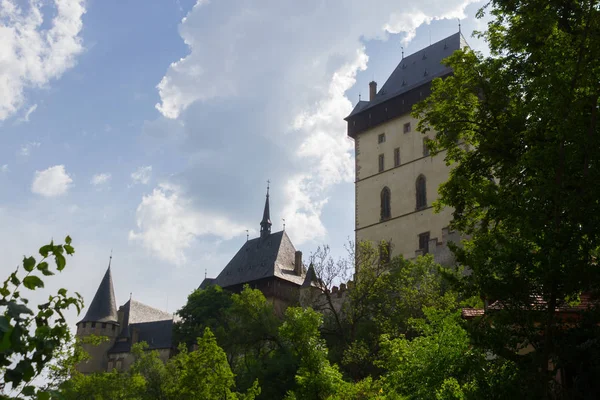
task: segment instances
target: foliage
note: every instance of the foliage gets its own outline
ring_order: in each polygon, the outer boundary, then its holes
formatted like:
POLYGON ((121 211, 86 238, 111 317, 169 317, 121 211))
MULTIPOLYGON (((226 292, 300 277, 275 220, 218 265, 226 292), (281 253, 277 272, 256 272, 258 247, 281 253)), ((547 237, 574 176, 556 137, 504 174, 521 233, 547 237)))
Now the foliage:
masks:
POLYGON ((0 372, 2 376, 0 390, 9 383, 13 394, 17 398, 28 397, 49 398, 49 393, 38 389, 32 382, 37 377, 42 374, 65 342, 70 339, 70 331, 63 312, 74 306, 79 312, 83 306, 83 300, 77 292, 73 298, 68 294, 66 289, 59 289, 57 295, 50 295, 47 302, 37 305, 37 311, 32 310, 27 299, 21 295, 21 289, 36 290, 44 288, 44 282, 42 278, 54 275, 49 263, 52 258, 56 266, 56 271, 61 272, 66 266, 66 255, 73 255, 74 249, 71 245, 71 238, 67 236, 64 245, 56 245, 52 242, 40 248, 38 253, 43 257, 38 261, 33 257, 24 257, 22 267, 11 273, 0 289, 0 308, 3 312, 0 316, 0 372))
POLYGON ((160 358, 157 351, 148 351, 145 342, 134 344, 132 351, 136 359, 130 369, 124 372, 113 371, 85 375, 76 372, 60 386, 58 398, 69 400, 87 399, 100 400, 117 399, 140 400, 175 400, 180 399, 217 400, 252 400, 261 392, 256 381, 246 393, 238 393, 233 390, 235 386, 234 377, 223 350, 218 346, 215 338, 210 329, 206 328, 203 336, 197 339, 197 349, 190 352, 182 345, 179 353, 165 364, 160 358))
POLYGON ((453 226, 472 238, 465 248, 456 250, 458 260, 473 272, 460 282, 464 292, 502 303, 504 312, 487 313, 474 336, 482 347, 518 364, 521 371, 532 379, 522 380, 527 390, 543 398, 549 398, 556 366, 561 365, 559 339, 563 323, 556 315, 556 310, 581 294, 597 292, 600 279, 595 253, 600 244, 599 161, 600 139, 598 122, 600 58, 600 10, 596 1, 492 0, 488 31, 482 35, 490 45, 492 55, 486 58, 469 51, 458 51, 446 61, 454 70, 454 76, 433 81, 431 97, 415 107, 414 117, 422 118, 418 129, 424 132, 433 129, 439 133, 429 144, 434 153, 444 153, 447 162, 454 165, 449 180, 441 186, 438 207, 451 206, 454 210, 453 226), (519 351, 529 345, 530 352, 519 351))
POLYGON ((299 366, 296 376, 296 387, 287 394, 286 399, 301 399, 312 400, 325 399, 334 394, 343 382, 341 374, 336 366, 331 366, 327 357, 327 350, 325 342, 319 335, 319 327, 322 322, 322 315, 309 308, 289 307, 285 314, 285 321, 280 329, 280 334, 285 344, 299 360, 299 366))
POLYGON ((181 317, 180 321, 175 324, 174 333, 176 343, 184 343, 188 346, 194 345, 198 337, 202 336, 207 326, 219 338, 224 337, 227 331, 226 315, 225 311, 232 306, 231 292, 230 293, 215 285, 211 285, 205 289, 197 289, 189 295, 186 304, 176 313, 181 317))

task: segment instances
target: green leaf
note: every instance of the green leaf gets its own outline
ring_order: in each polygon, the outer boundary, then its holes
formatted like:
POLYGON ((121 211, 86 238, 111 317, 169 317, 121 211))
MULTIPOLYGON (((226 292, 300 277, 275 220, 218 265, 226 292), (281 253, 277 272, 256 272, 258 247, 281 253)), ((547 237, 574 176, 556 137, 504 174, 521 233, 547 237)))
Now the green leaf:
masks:
POLYGON ((44 284, 42 280, 39 277, 32 275, 24 278, 23 282, 24 286, 28 288, 28 289, 35 290, 36 287, 43 288, 44 284))
POLYGON ((55 260, 57 265, 57 269, 60 271, 61 271, 65 268, 66 264, 66 260, 64 256, 63 255, 59 253, 55 253, 55 260))
POLYGON ((38 264, 37 267, 38 270, 42 271, 46 269, 48 269, 49 266, 47 262, 42 262, 38 264))
POLYGON ((24 268, 27 272, 31 272, 34 268, 36 263, 36 261, 34 257, 30 257, 26 258, 24 256, 23 263, 24 268))
POLYGON ((69 245, 70 245, 72 240, 70 236, 66 236, 65 241, 66 244, 69 245))
POLYGON ((41 271, 42 272, 44 276, 50 276, 55 274, 53 272, 49 270, 49 266, 47 262, 41 262, 43 263, 38 264, 37 269, 41 271))
POLYGON ((21 282, 17 277, 16 273, 12 273, 10 277, 10 280, 13 285, 18 286, 21 282))
POLYGON ((27 314, 34 315, 33 311, 26 306, 22 304, 14 303, 16 302, 12 301, 8 303, 8 309, 7 311, 9 316, 14 317, 12 318, 18 317, 22 314, 27 314))
POLYGON ((33 386, 25 386, 22 391, 22 394, 26 396, 33 396, 35 393, 35 387, 33 386))
POLYGON ((9 331, 11 327, 9 322, 7 318, 4 316, 0 316, 0 331, 3 332, 7 332, 9 331))
POLYGON ((50 251, 52 251, 53 247, 54 247, 53 244, 47 244, 49 245, 42 246, 39 250, 40 255, 44 256, 42 257, 47 257, 50 251))
POLYGON ((67 295, 67 290, 63 288, 62 288, 58 290, 58 294, 64 297, 67 295))
POLYGON ((37 393, 37 400, 50 400, 51 396, 49 392, 43 392, 41 391, 37 393))
POLYGON ((70 245, 66 244, 65 246, 64 244, 64 248, 67 254, 71 255, 75 252, 74 248, 70 245))

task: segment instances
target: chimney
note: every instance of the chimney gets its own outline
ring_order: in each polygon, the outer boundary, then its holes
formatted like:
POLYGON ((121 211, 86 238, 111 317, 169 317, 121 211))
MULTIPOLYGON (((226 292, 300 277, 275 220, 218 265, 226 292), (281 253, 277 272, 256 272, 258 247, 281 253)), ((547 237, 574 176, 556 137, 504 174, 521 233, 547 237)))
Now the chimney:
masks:
POLYGON ((302 252, 300 251, 296 251, 295 254, 294 271, 296 275, 301 276, 302 274, 303 267, 302 264, 302 252))
POLYGON ((375 81, 371 81, 369 84, 369 101, 373 101, 375 98, 377 91, 377 84, 375 81))

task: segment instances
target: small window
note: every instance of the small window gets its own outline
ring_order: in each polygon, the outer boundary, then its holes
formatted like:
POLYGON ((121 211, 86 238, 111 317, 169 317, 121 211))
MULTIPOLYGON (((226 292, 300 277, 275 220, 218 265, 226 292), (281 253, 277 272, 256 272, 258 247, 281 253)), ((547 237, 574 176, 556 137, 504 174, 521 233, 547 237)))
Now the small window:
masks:
POLYGON ((112 331, 115 331, 116 329, 116 325, 113 324, 112 327, 112 331))
POLYGON ((381 207, 380 212, 381 220, 385 220, 390 218, 391 216, 391 193, 389 188, 388 187, 384 187, 381 192, 381 207))
POLYGON ((106 328, 107 324, 108 323, 102 323, 102 327, 103 329, 106 328))
POLYGON ((400 166, 400 150, 399 148, 395 148, 394 151, 394 166, 396 167, 400 166))
POLYGON ((429 149, 427 145, 427 140, 429 140, 426 136, 423 140, 423 156, 425 157, 429 156, 429 149))
POLYGON ((95 328, 96 324, 96 322, 92 322, 91 325, 92 328, 95 328))
POLYGON ((380 154, 379 157, 379 172, 385 171, 384 170, 384 154, 380 154))
POLYGON ((378 135, 378 142, 379 144, 384 143, 386 139, 385 134, 386 133, 383 133, 378 135))
POLYGON ((418 210, 427 207, 426 184, 426 180, 424 176, 420 175, 416 181, 416 209, 418 210))
POLYGON ((411 124, 412 123, 408 122, 406 123, 405 123, 403 127, 403 131, 404 133, 408 133, 411 132, 411 124))
POLYGON ((107 371, 110 372, 113 370, 114 366, 114 362, 111 360, 108 361, 108 366, 107 371))
POLYGON ((121 360, 117 360, 116 363, 116 369, 120 371, 122 368, 122 362, 121 360))
POLYGON ((82 328, 86 328, 86 322, 83 322, 82 327, 82 328))
POLYGON ((423 254, 425 254, 429 253, 429 248, 430 232, 427 232, 419 234, 419 250, 422 250, 423 254))

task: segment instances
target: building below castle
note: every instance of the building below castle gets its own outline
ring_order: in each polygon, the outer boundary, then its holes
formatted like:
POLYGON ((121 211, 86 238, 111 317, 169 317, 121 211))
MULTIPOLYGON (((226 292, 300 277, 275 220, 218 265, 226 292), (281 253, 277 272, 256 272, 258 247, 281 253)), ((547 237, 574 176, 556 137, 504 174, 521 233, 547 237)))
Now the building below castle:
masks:
MULTIPOLYGON (((77 336, 81 339, 90 335, 105 336, 109 340, 98 345, 84 344, 84 349, 91 355, 90 359, 78 365, 78 370, 83 373, 89 373, 128 369, 134 360, 131 350, 133 344, 144 341, 148 344, 148 349, 158 351, 161 359, 165 361, 172 356, 177 344, 173 342, 172 334, 174 321, 174 316, 131 299, 117 309, 113 286, 110 264, 83 319, 77 323, 77 336)), ((260 290, 273 305, 277 314, 282 316, 286 307, 300 304, 302 288, 306 292, 314 289, 315 276, 313 268, 307 270, 303 265, 301 252, 297 251, 285 231, 271 233, 269 193, 268 187, 259 237, 246 241, 240 249, 216 278, 205 278, 200 286, 201 290, 211 285, 218 285, 227 290, 236 293, 241 292, 246 284, 252 288, 260 290)))
POLYGON ((239 293, 247 283, 251 288, 260 290, 268 300, 272 302, 277 313, 281 315, 286 307, 299 302, 300 290, 307 276, 307 272, 302 260, 302 252, 296 250, 293 244, 285 231, 271 233, 269 190, 268 187, 266 197, 262 220, 260 224, 260 236, 246 242, 216 278, 205 278, 199 288, 204 288, 210 285, 216 285, 235 293, 239 293))
POLYGON ((125 370, 133 363, 134 359, 131 349, 134 344, 142 341, 148 343, 148 349, 158 351, 161 359, 166 360, 172 355, 173 351, 172 335, 174 318, 172 314, 159 310, 136 301, 131 298, 117 310, 111 271, 110 264, 83 319, 77 323, 76 337, 83 338, 93 335, 106 337, 108 340, 97 345, 83 344, 83 348, 90 355, 90 359, 78 364, 77 368, 80 373, 90 373, 116 370, 125 370))

